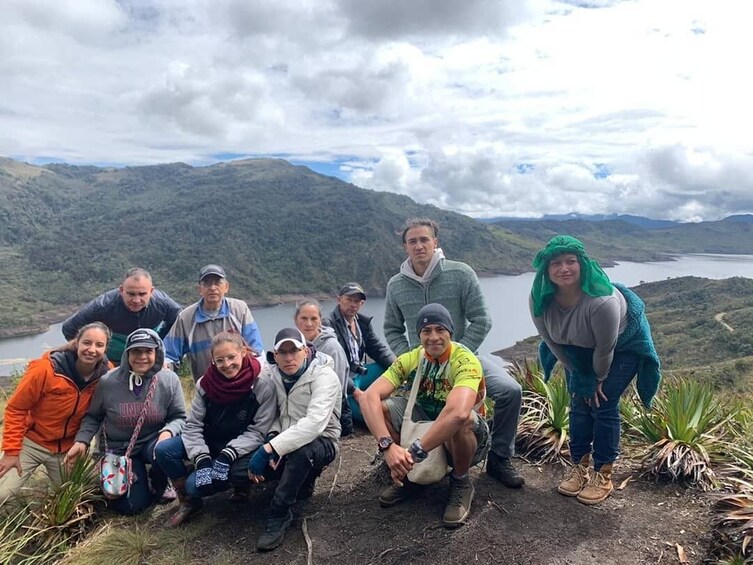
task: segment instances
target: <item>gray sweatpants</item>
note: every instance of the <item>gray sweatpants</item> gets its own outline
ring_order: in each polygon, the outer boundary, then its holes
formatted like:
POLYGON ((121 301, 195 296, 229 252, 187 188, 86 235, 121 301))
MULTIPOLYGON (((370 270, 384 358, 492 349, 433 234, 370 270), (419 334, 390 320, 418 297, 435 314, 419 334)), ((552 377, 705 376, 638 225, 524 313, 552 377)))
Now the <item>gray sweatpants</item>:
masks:
POLYGON ((481 363, 486 383, 487 394, 494 402, 494 415, 492 425, 492 431, 491 452, 500 457, 512 457, 515 452, 515 441, 522 400, 522 389, 518 382, 507 373, 503 360, 492 354, 477 355, 481 363))

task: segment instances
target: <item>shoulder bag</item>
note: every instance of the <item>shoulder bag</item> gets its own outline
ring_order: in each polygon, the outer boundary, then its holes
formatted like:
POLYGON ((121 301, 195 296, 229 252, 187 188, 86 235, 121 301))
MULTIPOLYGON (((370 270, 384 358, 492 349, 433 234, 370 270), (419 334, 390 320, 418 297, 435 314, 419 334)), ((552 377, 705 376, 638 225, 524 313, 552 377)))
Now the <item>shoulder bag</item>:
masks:
POLYGON ((106 499, 114 500, 130 493, 130 485, 136 480, 132 470, 131 454, 144 422, 155 391, 158 378, 156 373, 152 379, 139 417, 124 455, 118 455, 108 451, 106 431, 103 424, 104 453, 98 464, 101 489, 106 499))
MULTIPOLYGON (((412 482, 418 484, 431 484, 442 480, 447 473, 448 467, 447 453, 444 445, 440 445, 430 451, 427 458, 423 461, 415 464, 412 470, 408 473, 407 478, 412 482)), ((423 436, 433 424, 432 420, 413 422, 412 416, 422 376, 421 363, 419 362, 404 415, 401 430, 401 446, 407 449, 413 441, 423 436)))

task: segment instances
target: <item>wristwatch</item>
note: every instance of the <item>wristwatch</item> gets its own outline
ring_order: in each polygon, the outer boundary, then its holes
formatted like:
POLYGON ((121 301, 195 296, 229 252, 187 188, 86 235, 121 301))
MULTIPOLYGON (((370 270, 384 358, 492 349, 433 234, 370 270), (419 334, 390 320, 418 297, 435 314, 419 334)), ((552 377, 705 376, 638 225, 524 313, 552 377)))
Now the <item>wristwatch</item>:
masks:
POLYGON ((419 438, 412 442, 408 450, 412 457, 413 457, 414 463, 419 463, 423 461, 428 457, 428 453, 423 448, 419 438))
POLYGON ((382 437, 378 439, 378 447, 380 452, 383 452, 387 450, 394 442, 392 438, 388 436, 386 437, 382 437))

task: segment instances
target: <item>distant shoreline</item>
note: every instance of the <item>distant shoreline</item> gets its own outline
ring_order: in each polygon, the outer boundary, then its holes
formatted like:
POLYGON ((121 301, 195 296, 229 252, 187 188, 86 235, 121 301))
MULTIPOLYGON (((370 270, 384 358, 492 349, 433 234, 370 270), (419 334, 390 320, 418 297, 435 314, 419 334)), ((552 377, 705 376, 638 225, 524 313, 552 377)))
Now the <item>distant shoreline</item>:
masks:
MULTIPOLYGON (((49 330, 52 325, 61 323, 83 306, 84 305, 68 306, 40 314, 38 323, 0 329, 0 340, 31 336, 44 333, 49 330)), ((277 295, 266 300, 246 300, 250 308, 265 308, 278 306, 286 304, 293 304, 303 300, 331 300, 336 297, 329 294, 317 293, 313 294, 291 294, 277 295)), ((382 295, 370 292, 369 296, 377 297, 382 295)), ((230 297, 240 298, 231 293, 230 297)))

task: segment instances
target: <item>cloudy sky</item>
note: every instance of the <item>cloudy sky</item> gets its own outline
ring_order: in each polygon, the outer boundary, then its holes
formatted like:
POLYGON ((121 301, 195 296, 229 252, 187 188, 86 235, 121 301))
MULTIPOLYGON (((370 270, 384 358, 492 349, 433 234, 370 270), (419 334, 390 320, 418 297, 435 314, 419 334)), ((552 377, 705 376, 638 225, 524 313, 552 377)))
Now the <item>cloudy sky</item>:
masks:
POLYGON ((367 188, 403 193, 417 200, 474 216, 538 216, 549 213, 628 213, 683 220, 714 220, 733 213, 753 212, 753 82, 747 77, 752 46, 753 3, 746 0, 274 0, 3 0, 0 22, 0 155, 35 163, 138 165, 180 161, 200 165, 249 156, 279 156, 367 188))

